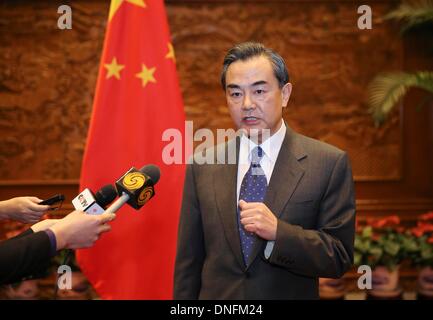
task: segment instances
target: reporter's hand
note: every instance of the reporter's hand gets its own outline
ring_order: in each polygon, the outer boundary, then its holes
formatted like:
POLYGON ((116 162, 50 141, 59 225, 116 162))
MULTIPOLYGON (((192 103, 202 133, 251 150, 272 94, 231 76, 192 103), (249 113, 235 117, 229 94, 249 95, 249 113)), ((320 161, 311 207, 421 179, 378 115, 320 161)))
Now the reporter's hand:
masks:
POLYGON ((62 220, 60 219, 45 219, 31 226, 31 230, 32 229, 34 233, 41 231, 47 230, 60 221, 62 220))
POLYGON ((56 235, 57 250, 64 249, 75 249, 91 247, 99 238, 100 234, 111 230, 111 226, 106 223, 115 219, 115 214, 109 213, 105 213, 101 215, 90 215, 86 214, 82 211, 74 211, 49 228, 56 235))
POLYGON ((4 219, 10 219, 25 223, 35 223, 39 221, 44 213, 46 211, 51 207, 47 205, 39 205, 38 203, 42 201, 42 200, 36 197, 16 197, 11 199, 3 201, 0 201, 0 217, 4 219))

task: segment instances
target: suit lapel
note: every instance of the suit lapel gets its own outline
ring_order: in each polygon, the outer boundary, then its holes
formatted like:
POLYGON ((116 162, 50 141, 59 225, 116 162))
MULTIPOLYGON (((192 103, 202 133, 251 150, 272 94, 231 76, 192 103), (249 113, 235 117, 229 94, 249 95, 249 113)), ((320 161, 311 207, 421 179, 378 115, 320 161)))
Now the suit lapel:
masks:
POLYGON ((295 134, 287 125, 286 135, 275 164, 271 180, 268 186, 264 202, 273 213, 278 217, 280 216, 285 205, 290 199, 304 174, 304 170, 298 161, 306 157, 306 155, 300 145, 298 145, 295 134))
MULTIPOLYGON (((238 166, 237 166, 239 155, 239 146, 240 142, 238 136, 236 140, 232 140, 231 143, 236 143, 236 164, 218 164, 214 174, 214 190, 215 198, 219 214, 223 224, 226 238, 240 266, 244 269, 245 265, 243 261, 239 234, 238 230, 237 211, 237 172, 238 166)), ((229 148, 228 146, 225 150, 227 156, 229 148)))
MULTIPOLYGON (((304 170, 299 163, 299 161, 306 156, 302 146, 297 143, 296 135, 286 124, 287 130, 278 156, 274 168, 264 201, 264 204, 279 218, 286 204, 290 199, 304 174, 304 170)), ((259 239, 256 242, 247 267, 248 269, 257 256, 260 250, 263 250, 266 240, 259 239)))

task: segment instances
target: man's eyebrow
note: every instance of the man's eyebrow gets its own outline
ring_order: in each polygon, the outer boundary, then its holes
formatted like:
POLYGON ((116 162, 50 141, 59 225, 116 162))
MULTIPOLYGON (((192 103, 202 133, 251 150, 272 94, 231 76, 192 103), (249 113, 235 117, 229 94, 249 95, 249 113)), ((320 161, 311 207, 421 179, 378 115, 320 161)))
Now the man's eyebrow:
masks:
POLYGON ((256 86, 260 85, 267 84, 267 82, 263 80, 259 81, 257 81, 252 84, 251 86, 256 86))
POLYGON ((241 87, 239 85, 233 84, 229 84, 225 87, 233 89, 238 89, 241 87))
MULTIPOLYGON (((266 81, 262 80, 258 81, 257 81, 251 84, 250 86, 256 86, 260 85, 269 84, 266 81)), ((233 89, 239 89, 240 87, 239 85, 235 84, 229 84, 225 87, 233 89)))

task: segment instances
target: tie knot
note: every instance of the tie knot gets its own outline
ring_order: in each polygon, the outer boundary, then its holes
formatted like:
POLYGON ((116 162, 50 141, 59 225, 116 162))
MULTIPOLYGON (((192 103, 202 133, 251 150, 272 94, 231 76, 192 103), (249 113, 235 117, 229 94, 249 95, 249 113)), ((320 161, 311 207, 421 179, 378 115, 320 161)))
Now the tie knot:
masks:
POLYGON ((251 154, 252 158, 251 163, 255 165, 259 165, 260 162, 264 154, 262 148, 260 146, 256 146, 252 151, 251 154))

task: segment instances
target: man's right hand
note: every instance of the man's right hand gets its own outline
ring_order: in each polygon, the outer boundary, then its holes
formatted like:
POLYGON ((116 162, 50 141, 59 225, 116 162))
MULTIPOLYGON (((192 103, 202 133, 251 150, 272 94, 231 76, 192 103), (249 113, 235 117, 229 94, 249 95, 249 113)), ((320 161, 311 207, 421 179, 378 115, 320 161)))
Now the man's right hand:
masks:
POLYGON ((105 213, 101 215, 90 215, 80 211, 74 211, 72 212, 49 228, 56 236, 57 250, 66 249, 75 249, 91 247, 95 241, 99 239, 100 234, 111 230, 111 226, 106 223, 115 219, 115 214, 109 213, 105 213))

